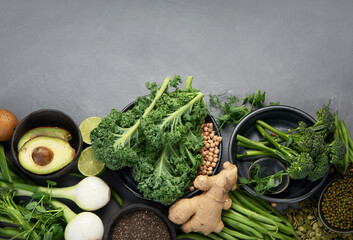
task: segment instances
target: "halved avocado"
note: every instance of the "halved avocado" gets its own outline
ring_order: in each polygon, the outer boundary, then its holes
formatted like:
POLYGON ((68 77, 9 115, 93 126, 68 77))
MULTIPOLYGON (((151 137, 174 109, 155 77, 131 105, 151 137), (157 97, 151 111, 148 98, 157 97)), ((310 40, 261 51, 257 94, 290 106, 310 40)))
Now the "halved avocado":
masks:
POLYGON ((38 127, 33 129, 32 129, 25 133, 20 139, 17 146, 17 150, 20 151, 21 147, 28 141, 33 138, 39 136, 44 136, 55 137, 60 138, 67 141, 71 140, 72 138, 71 134, 65 129, 60 128, 56 127, 38 127))
POLYGON ((41 175, 48 174, 52 173, 61 169, 70 163, 73 159, 75 155, 75 151, 66 140, 60 139, 62 138, 43 136, 39 136, 31 139, 24 144, 20 150, 18 156, 19 162, 24 169, 35 174, 41 175))

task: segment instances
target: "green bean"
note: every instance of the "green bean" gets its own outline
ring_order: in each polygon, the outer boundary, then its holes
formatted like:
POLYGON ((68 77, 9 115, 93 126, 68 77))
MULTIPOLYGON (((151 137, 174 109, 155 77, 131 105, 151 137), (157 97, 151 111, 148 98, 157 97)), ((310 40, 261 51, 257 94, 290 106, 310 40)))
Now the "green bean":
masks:
POLYGON ((238 240, 238 238, 236 238, 222 231, 218 233, 217 234, 221 237, 223 238, 221 239, 232 240, 238 240))
POLYGON ((201 240, 210 240, 210 238, 206 237, 206 236, 195 233, 182 233, 177 235, 177 239, 186 239, 201 240))
POLYGON ((258 230, 262 233, 267 233, 267 230, 256 222, 252 220, 251 220, 245 216, 231 209, 228 210, 223 212, 222 215, 231 219, 236 220, 234 221, 239 221, 249 226, 253 227, 258 230))
POLYGON ((280 240, 295 240, 295 239, 284 234, 277 232, 270 232, 271 237, 273 238, 273 237, 280 240))
POLYGON ((246 200, 250 202, 254 205, 266 212, 271 213, 271 212, 258 201, 257 200, 259 199, 254 199, 252 195, 251 196, 250 198, 249 194, 250 195, 248 192, 242 190, 238 190, 246 200))
POLYGON ((263 238, 263 234, 258 231, 255 229, 239 221, 234 220, 226 217, 222 217, 222 220, 227 224, 233 228, 236 229, 240 231, 246 231, 244 232, 249 233, 254 236, 259 238, 263 238))
POLYGON ((276 225, 276 222, 273 220, 263 216, 251 210, 249 210, 233 202, 231 206, 231 208, 243 214, 251 219, 254 219, 258 221, 264 222, 269 224, 276 225))
POLYGON ((258 238, 246 235, 247 234, 240 233, 236 231, 230 229, 226 227, 224 227, 222 231, 228 234, 237 238, 239 238, 243 240, 258 240, 258 238))
POLYGON ((245 194, 249 197, 262 204, 262 206, 263 206, 276 216, 282 219, 283 223, 287 226, 291 228, 293 228, 292 224, 280 213, 272 206, 267 202, 264 200, 259 198, 255 198, 254 196, 249 193, 245 192, 245 194))
POLYGON ((273 225, 265 224, 267 223, 257 222, 257 224, 258 224, 265 229, 269 231, 266 232, 271 231, 277 231, 278 229, 278 227, 273 225))
POLYGON ((206 235, 207 237, 213 240, 224 240, 222 238, 213 233, 209 233, 211 234, 206 235))
POLYGON ((259 208, 243 197, 243 195, 238 191, 233 191, 232 193, 240 202, 251 210, 252 210, 261 215, 271 219, 278 222, 282 222, 283 220, 284 219, 275 216, 265 211, 260 208, 259 208))

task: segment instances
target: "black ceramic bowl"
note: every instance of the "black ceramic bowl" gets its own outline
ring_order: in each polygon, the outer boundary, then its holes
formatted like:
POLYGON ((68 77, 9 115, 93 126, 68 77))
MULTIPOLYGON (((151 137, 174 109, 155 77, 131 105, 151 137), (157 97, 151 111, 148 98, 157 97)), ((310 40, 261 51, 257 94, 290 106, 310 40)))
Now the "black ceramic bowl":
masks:
POLYGON ((48 179, 53 179, 61 176, 68 173, 76 164, 82 149, 82 137, 79 129, 77 125, 70 116, 61 111, 52 109, 42 109, 31 113, 21 120, 15 130, 13 136, 11 143, 11 148, 13 159, 15 163, 27 176, 36 181, 40 182, 44 182, 48 179), (55 172, 49 174, 41 175, 35 174, 23 168, 19 163, 17 145, 21 137, 28 131, 38 127, 55 127, 62 128, 67 130, 72 134, 72 138, 69 142, 71 147, 75 149, 75 155, 72 161, 67 165, 63 168, 55 172))
MULTIPOLYGON (((132 176, 132 168, 128 167, 126 167, 114 172, 121 180, 126 188, 130 191, 136 196, 142 199, 145 199, 142 194, 137 187, 138 183, 136 182, 132 176)), ((215 119, 210 115, 207 115, 205 121, 207 123, 213 123, 214 128, 216 135, 221 136, 221 133, 217 123, 215 119)), ((219 149, 219 153, 218 157, 219 159, 216 166, 213 171, 213 175, 216 173, 219 167, 222 157, 223 142, 221 141, 218 147, 219 149)), ((200 193, 200 190, 197 189, 189 193, 184 196, 185 198, 189 198, 194 196, 200 193)), ((134 107, 134 102, 130 102, 127 106, 123 108, 122 112, 126 112, 134 107)))
MULTIPOLYGON (((334 232, 348 234, 352 234, 353 232, 353 228, 345 230, 337 228, 333 226, 325 219, 324 214, 322 210, 322 202, 325 194, 330 186, 332 186, 332 184, 342 178, 342 176, 341 176, 334 179, 328 183, 322 192, 319 199, 318 206, 318 211, 319 217, 323 224, 329 229, 334 232)), ((347 203, 350 204, 352 204, 352 202, 347 203)), ((353 177, 353 176, 349 176, 352 177, 353 177)))
MULTIPOLYGON (((174 240, 175 238, 176 240, 176 231, 174 226, 169 220, 166 215, 162 213, 160 209, 141 203, 134 203, 125 207, 124 207, 113 214, 105 228, 104 239, 107 240, 112 239, 111 235, 112 236, 114 228, 119 221, 128 215, 138 211, 144 211, 152 213, 161 219, 165 224, 169 231, 170 235, 170 239, 174 240)), ((128 227, 126 228, 131 227, 133 228, 135 226, 127 226, 128 227)))
MULTIPOLYGON (((235 128, 230 138, 229 149, 229 156, 231 162, 237 165, 238 169, 238 175, 247 179, 248 170, 250 166, 257 158, 249 158, 240 160, 236 158, 236 154, 245 153, 246 149, 237 145, 236 136, 239 134, 255 141, 259 141, 262 137, 255 126, 255 122, 260 119, 263 120, 269 124, 282 131, 288 131, 288 129, 295 129, 298 125, 298 121, 304 121, 308 126, 312 125, 316 122, 315 119, 303 111, 293 107, 280 105, 281 106, 271 106, 262 108, 255 111, 246 116, 235 128)), ((299 180, 291 179, 287 188, 280 193, 274 195, 266 194, 259 196, 266 201, 278 203, 292 203, 301 201, 313 195, 324 183, 329 173, 327 173, 325 177, 314 182, 307 180, 299 180)), ((255 195, 255 191, 250 186, 244 185, 245 190, 254 195, 255 195)))

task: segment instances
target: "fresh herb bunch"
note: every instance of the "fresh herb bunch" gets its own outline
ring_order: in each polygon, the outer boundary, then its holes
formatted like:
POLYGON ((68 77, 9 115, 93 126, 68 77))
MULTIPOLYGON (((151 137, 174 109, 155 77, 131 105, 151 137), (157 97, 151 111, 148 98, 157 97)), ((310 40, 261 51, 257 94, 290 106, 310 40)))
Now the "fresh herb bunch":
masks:
POLYGON ((0 193, 1 194, 0 201, 0 212, 1 216, 0 221, 7 224, 7 226, 0 229, 0 237, 8 237, 18 239, 34 239, 38 240, 42 239, 53 240, 61 240, 64 236, 64 230, 66 223, 63 217, 63 211, 53 209, 48 205, 44 204, 50 197, 47 193, 42 193, 34 194, 31 198, 29 202, 21 201, 19 202, 15 200, 15 191, 11 190, 7 188, 3 188, 0 193))
POLYGON ((252 168, 250 174, 250 178, 248 179, 243 177, 239 177, 238 180, 238 186, 247 185, 254 185, 254 191, 255 191, 257 195, 262 195, 268 192, 272 192, 275 187, 280 185, 281 184, 283 180, 283 176, 288 175, 282 170, 281 170, 274 174, 263 177, 262 174, 261 167, 259 164, 255 164, 252 168))
POLYGON ((126 167, 133 167, 133 178, 138 182, 138 189, 142 192, 144 197, 168 205, 185 194, 190 186, 191 180, 196 177, 198 167, 203 161, 198 152, 203 146, 203 140, 200 127, 208 114, 203 99, 204 94, 197 89, 191 87, 192 77, 187 78, 184 90, 178 87, 182 81, 179 75, 172 79, 168 78, 160 85, 153 83, 145 84, 151 93, 144 98, 139 97, 135 100, 133 108, 125 112, 121 112, 113 109, 91 133, 92 146, 98 160, 104 162, 109 169, 116 170, 126 167))
MULTIPOLYGON (((228 92, 223 92, 219 94, 210 94, 209 99, 211 107, 217 108, 220 112, 221 116, 215 117, 220 124, 220 128, 228 124, 237 124, 246 116, 253 111, 257 109, 261 108, 265 106, 265 92, 261 92, 258 88, 254 93, 248 94, 243 98, 238 98, 237 96, 233 95, 228 92)), ((271 102, 270 105, 279 105, 279 102, 271 102)))
POLYGON ((329 164, 338 164, 342 162, 346 153, 346 148, 344 144, 341 140, 334 137, 336 131, 336 127, 334 115, 329 111, 329 104, 317 110, 317 122, 312 126, 308 126, 301 122, 296 130, 285 133, 280 131, 262 120, 258 120, 255 125, 265 140, 261 140, 257 142, 240 135, 235 136, 239 145, 249 149, 254 149, 255 151, 251 150, 247 151, 243 154, 238 154, 236 158, 241 159, 249 157, 268 156, 274 157, 284 162, 287 166, 287 171, 290 177, 294 179, 307 179, 315 181, 325 176, 329 170, 329 164), (276 135, 275 137, 270 135, 266 130, 276 135))

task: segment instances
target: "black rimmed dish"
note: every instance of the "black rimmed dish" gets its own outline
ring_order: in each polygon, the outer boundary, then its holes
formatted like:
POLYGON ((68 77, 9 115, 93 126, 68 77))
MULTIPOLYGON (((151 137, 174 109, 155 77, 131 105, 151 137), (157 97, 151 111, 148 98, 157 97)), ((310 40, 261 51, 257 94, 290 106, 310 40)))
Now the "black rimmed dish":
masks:
MULTIPOLYGON (((320 219, 325 226, 326 227, 330 230, 334 232, 346 234, 352 234, 353 232, 353 220, 351 217, 351 221, 352 227, 348 229, 342 229, 331 225, 327 220, 324 215, 322 203, 323 203, 325 194, 327 193, 329 188, 333 186, 333 184, 338 184, 338 180, 342 180, 345 178, 349 178, 352 184, 353 176, 351 175, 347 175, 345 176, 341 176, 337 177, 328 183, 324 189, 321 193, 318 204, 318 214, 320 219)), ((349 196, 345 196, 345 198, 335 198, 336 201, 342 200, 346 202, 344 203, 341 202, 334 206, 332 206, 332 209, 336 207, 337 209, 341 207, 339 204, 345 204, 349 206, 351 210, 353 206, 353 201, 347 199, 348 197, 349 196)), ((353 211, 347 211, 347 213, 351 213, 353 211)), ((344 197, 341 195, 340 193, 340 197, 344 197)), ((348 191, 350 190, 344 189, 348 191)), ((351 190, 351 194, 353 194, 352 192, 351 190)), ((332 201, 329 202, 332 203, 332 201)))
MULTIPOLYGON (((283 173, 287 173, 286 168, 284 164, 278 160, 273 158, 268 157, 265 157, 258 159, 251 164, 248 171, 248 178, 250 181, 252 174, 253 170, 255 169, 255 165, 259 165, 261 172, 260 178, 261 176, 261 178, 276 174, 277 173, 281 171, 283 171, 283 173)), ((282 176, 281 180, 277 179, 275 181, 275 186, 270 189, 267 193, 268 194, 278 194, 284 191, 288 187, 290 180, 289 176, 287 174, 282 176)))
MULTIPOLYGON (((235 128, 230 138, 229 147, 229 157, 231 162, 237 165, 238 169, 238 176, 247 178, 250 165, 259 158, 236 159, 236 154, 241 154, 246 152, 246 149, 237 145, 236 135, 239 134, 257 142, 263 137, 258 131, 255 126, 256 121, 261 119, 281 131, 285 132, 289 130, 298 127, 298 122, 301 121, 305 122, 308 126, 312 125, 316 122, 315 119, 303 111, 293 107, 281 105, 277 106, 270 106, 259 109, 246 116, 235 128)), ((325 182, 329 173, 327 173, 324 177, 316 181, 302 180, 291 179, 287 188, 283 191, 277 194, 266 194, 258 196, 267 201, 277 203, 293 203, 301 201, 313 195, 325 182)), ((252 187, 244 185, 245 190, 254 195, 256 194, 252 187)))
MULTIPOLYGON (((132 168, 130 167, 125 167, 121 169, 113 172, 121 179, 121 180, 124 185, 128 190, 132 192, 132 194, 142 199, 144 199, 143 194, 139 191, 138 186, 138 184, 132 176, 132 168)), ((213 123, 214 128, 216 135, 220 136, 221 138, 221 133, 217 123, 215 119, 210 115, 207 115, 205 119, 205 123, 213 123)), ((219 148, 218 161, 215 168, 214 167, 212 175, 216 174, 217 171, 219 167, 222 157, 222 153, 223 145, 222 141, 221 141, 218 147, 219 148)), ((201 191, 197 189, 189 193, 182 197, 188 198, 192 197, 200 193, 201 191)), ((123 108, 122 112, 126 112, 134 107, 134 102, 130 102, 127 106, 123 108)))
POLYGON ((146 231, 146 238, 139 238, 142 239, 169 239, 173 240, 176 239, 176 233, 175 226, 171 223, 167 217, 167 215, 163 214, 161 210, 153 206, 141 203, 133 203, 119 210, 113 214, 105 228, 104 239, 107 240, 113 239, 114 230, 116 227, 117 234, 120 239, 129 239, 129 236, 125 236, 125 233, 122 232, 127 230, 126 235, 134 233, 130 231, 146 231), (158 233, 159 238, 147 238, 154 234, 156 237, 158 233), (150 229, 154 226, 147 226, 153 224, 157 225, 152 229, 150 229), (166 232, 170 233, 168 237, 167 234, 161 234, 166 232))
POLYGON ((71 171, 76 164, 79 156, 82 150, 82 137, 78 126, 70 116, 63 112, 58 110, 52 109, 42 109, 31 113, 21 120, 15 130, 11 142, 11 150, 14 162, 26 175, 35 181, 41 182, 45 183, 45 180, 57 178, 66 174, 71 171), (65 129, 71 133, 72 139, 68 142, 75 151, 75 155, 70 163, 64 167, 52 173, 46 174, 41 175, 33 173, 23 168, 19 162, 17 145, 23 135, 29 131, 39 127, 54 127, 61 128, 65 129))

